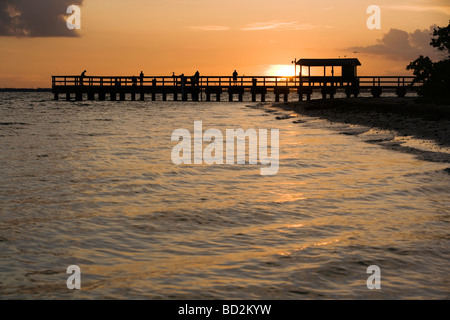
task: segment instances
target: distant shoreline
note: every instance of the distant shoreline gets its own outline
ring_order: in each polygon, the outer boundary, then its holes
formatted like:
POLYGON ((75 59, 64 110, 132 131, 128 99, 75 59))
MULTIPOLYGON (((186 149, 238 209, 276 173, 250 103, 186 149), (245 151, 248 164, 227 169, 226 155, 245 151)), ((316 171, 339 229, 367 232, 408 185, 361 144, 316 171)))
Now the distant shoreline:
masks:
MULTIPOLYGON (((298 102, 274 103, 270 108, 297 113, 286 118, 298 123, 308 122, 308 119, 315 118, 324 119, 328 121, 325 127, 336 130, 342 134, 358 136, 367 142, 376 143, 388 148, 414 154, 423 160, 443 162, 450 162, 450 106, 446 100, 441 104, 431 103, 425 100, 416 98, 386 98, 352 98, 317 100, 298 102)), ((277 119, 284 120, 282 116, 277 119)))
POLYGON ((0 88, 0 92, 52 92, 52 89, 50 88, 0 88))

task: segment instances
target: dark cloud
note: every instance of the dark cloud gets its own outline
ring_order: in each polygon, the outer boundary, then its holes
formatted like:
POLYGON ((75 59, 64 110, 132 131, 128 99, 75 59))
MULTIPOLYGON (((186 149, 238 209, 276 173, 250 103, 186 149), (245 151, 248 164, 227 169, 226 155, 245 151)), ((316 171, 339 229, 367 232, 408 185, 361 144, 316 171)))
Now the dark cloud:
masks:
POLYGON ((66 18, 69 14, 66 14, 67 7, 71 5, 81 5, 84 0, 0 0, 0 36, 31 37, 73 37, 79 36, 75 30, 69 30, 66 25, 66 18))
POLYGON ((431 28, 430 26, 430 30, 417 30, 409 35, 410 37, 410 42, 412 46, 417 48, 420 49, 430 49, 430 45, 433 29, 437 27, 436 26, 432 26, 431 28))
POLYGON ((383 35, 382 39, 377 40, 378 43, 373 45, 361 47, 352 47, 350 50, 376 55, 381 55, 396 60, 405 60, 414 59, 421 55, 429 56, 432 58, 436 58, 438 53, 430 44, 434 25, 428 30, 417 30, 412 33, 397 29, 392 29, 387 33, 383 35))

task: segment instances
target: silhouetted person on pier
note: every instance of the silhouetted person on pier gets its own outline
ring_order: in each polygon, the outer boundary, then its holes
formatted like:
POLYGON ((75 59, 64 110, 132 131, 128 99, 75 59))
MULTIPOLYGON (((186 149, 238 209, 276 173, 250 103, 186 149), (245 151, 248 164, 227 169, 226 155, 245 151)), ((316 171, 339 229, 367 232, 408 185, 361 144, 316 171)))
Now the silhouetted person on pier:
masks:
POLYGON ((199 85, 199 80, 200 76, 199 71, 196 71, 195 76, 194 74, 194 78, 193 85, 199 85))
POLYGON ((141 71, 139 78, 140 78, 140 85, 142 86, 143 85, 144 77, 144 73, 141 71))
POLYGON ((86 76, 86 70, 84 70, 81 75, 80 78, 80 85, 83 86, 83 80, 86 76))
POLYGON ((137 79, 134 75, 132 78, 132 82, 133 86, 136 86, 137 84, 137 79))
POLYGON ((178 84, 177 77, 175 74, 175 72, 172 72, 172 76, 173 80, 172 78, 173 84, 175 86, 178 84))
POLYGON ((237 84, 237 80, 238 74, 236 70, 234 70, 233 75, 233 79, 235 86, 237 84))

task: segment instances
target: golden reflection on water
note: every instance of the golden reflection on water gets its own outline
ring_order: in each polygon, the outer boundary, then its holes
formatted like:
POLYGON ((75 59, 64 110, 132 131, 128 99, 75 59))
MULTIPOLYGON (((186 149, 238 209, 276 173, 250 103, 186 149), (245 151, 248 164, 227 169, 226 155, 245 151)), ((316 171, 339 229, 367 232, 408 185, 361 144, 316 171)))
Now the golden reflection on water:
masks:
MULTIPOLYGON (((50 103, 51 111, 45 107, 30 109, 28 101, 21 107, 0 110, 3 117, 31 124, 25 129, 2 128, 0 140, 5 150, 0 155, 2 163, 0 244, 1 260, 0 297, 47 297, 40 288, 55 288, 66 265, 79 264, 84 275, 82 298, 182 297, 197 298, 200 292, 207 298, 310 298, 318 291, 328 292, 327 297, 372 297, 347 283, 366 276, 364 265, 380 263, 394 277, 403 281, 386 291, 397 297, 405 296, 442 297, 445 288, 432 293, 420 288, 443 287, 448 284, 448 176, 441 173, 446 164, 423 162, 409 155, 394 152, 314 125, 321 122, 315 120, 302 124, 265 115, 262 110, 245 108, 244 104, 99 103, 75 104, 62 108, 59 102, 50 103), (180 128, 192 129, 194 120, 204 120, 204 130, 214 128, 280 128, 280 172, 274 177, 261 177, 259 165, 209 166, 174 166, 170 160, 172 130, 180 128), (398 270, 406 270, 415 276, 410 281, 398 270), (32 274, 35 286, 31 289, 28 274, 32 274), (8 288, 1 284, 3 279, 8 279, 8 288), (49 141, 49 132, 58 137, 49 141), (107 121, 92 121, 101 118, 111 119, 107 121)), ((73 297, 59 291, 57 297, 73 297)))
POLYGON ((304 196, 304 193, 293 193, 291 194, 285 194, 279 195, 279 198, 274 201, 277 203, 292 202, 294 201, 303 200, 307 198, 302 196, 304 196))
POLYGON ((314 247, 330 246, 336 243, 340 242, 340 240, 338 239, 333 239, 335 240, 330 240, 317 243, 313 243, 308 245, 301 246, 287 251, 277 253, 283 256, 290 256, 300 251, 302 251, 309 248, 314 247))

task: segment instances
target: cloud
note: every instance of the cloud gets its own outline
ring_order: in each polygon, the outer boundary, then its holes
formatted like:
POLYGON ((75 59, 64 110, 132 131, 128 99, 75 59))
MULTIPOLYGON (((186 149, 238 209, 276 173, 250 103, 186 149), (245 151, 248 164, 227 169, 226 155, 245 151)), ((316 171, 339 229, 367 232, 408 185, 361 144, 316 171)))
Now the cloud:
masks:
POLYGON ((436 12, 447 15, 450 15, 450 5, 430 5, 410 4, 406 4, 402 5, 391 5, 383 6, 383 8, 395 10, 406 11, 420 12, 429 11, 436 12))
POLYGON ((432 31, 435 26, 431 26, 429 30, 420 30, 418 29, 412 33, 397 29, 392 29, 387 33, 383 35, 382 39, 377 40, 377 44, 366 46, 357 46, 349 48, 349 50, 375 55, 380 55, 396 60, 409 60, 417 58, 420 55, 428 55, 432 59, 438 57, 438 52, 434 48, 430 46, 432 31))
POLYGON ((296 21, 282 22, 284 21, 270 21, 266 22, 261 22, 249 24, 243 27, 242 30, 247 31, 271 30, 274 31, 283 31, 302 30, 306 30, 314 28, 314 26, 307 24, 300 24, 296 21))
MULTIPOLYGON (((269 21, 267 22, 260 22, 248 24, 242 27, 240 30, 247 31, 259 31, 263 30, 280 31, 305 30, 313 29, 321 26, 316 26, 309 24, 300 24, 296 21, 290 21, 286 22, 282 21, 269 21)), ((205 31, 224 31, 232 29, 228 26, 212 25, 207 25, 205 26, 194 26, 186 27, 187 29, 205 31)))
POLYGON ((433 26, 429 28, 431 29, 429 30, 420 30, 418 29, 412 33, 409 34, 409 39, 411 46, 412 46, 418 49, 431 49, 430 43, 431 41, 431 37, 433 30, 437 26, 433 26))
POLYGON ((387 5, 383 5, 383 8, 395 10, 417 12, 435 12, 447 15, 450 15, 450 4, 448 0, 396 0, 395 4, 387 5))
POLYGON ((198 26, 186 27, 187 29, 203 31, 225 31, 230 29, 229 27, 225 26, 216 26, 211 25, 207 26, 198 26))
POLYGON ((83 0, 0 0, 0 36, 31 37, 75 37, 79 35, 76 32, 67 28, 65 19, 67 7, 71 5, 82 5, 83 0))

